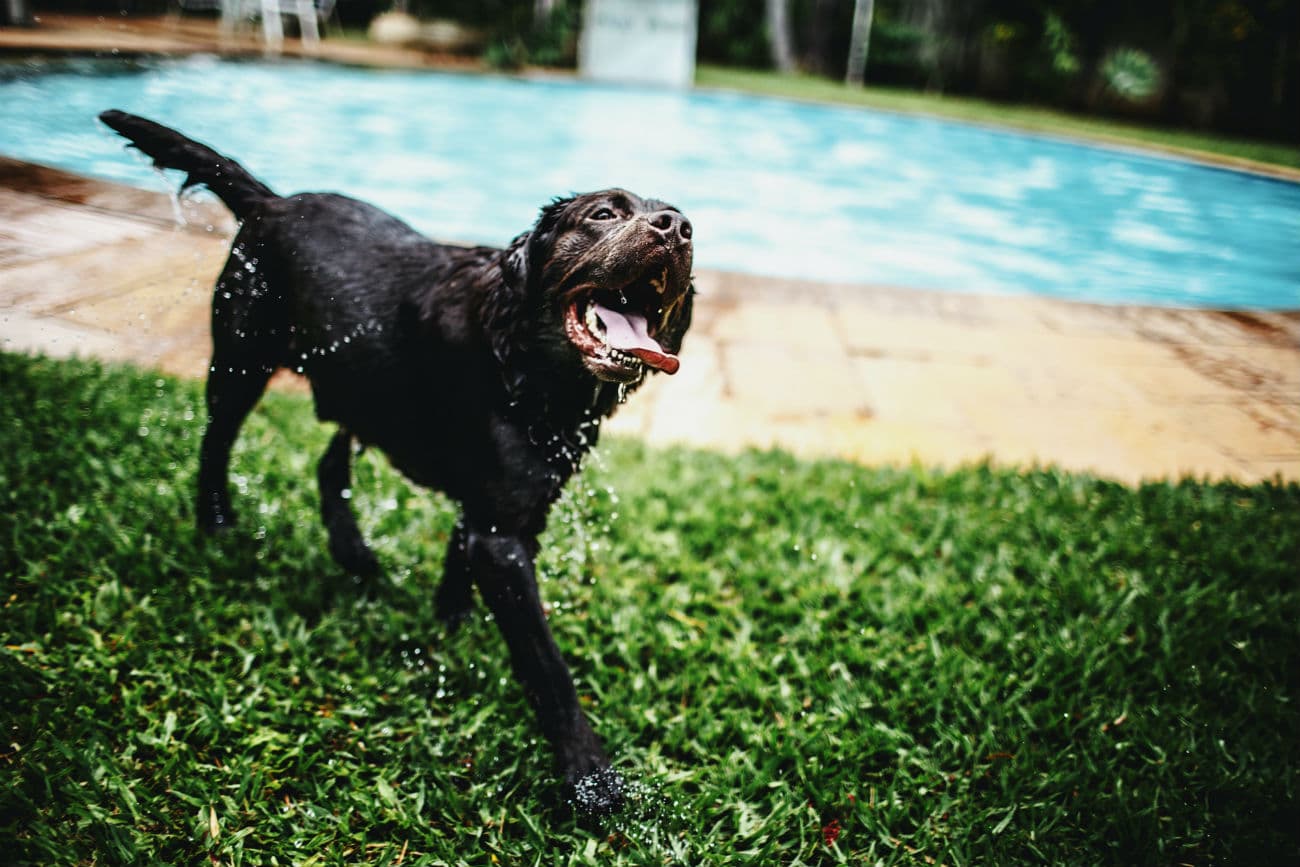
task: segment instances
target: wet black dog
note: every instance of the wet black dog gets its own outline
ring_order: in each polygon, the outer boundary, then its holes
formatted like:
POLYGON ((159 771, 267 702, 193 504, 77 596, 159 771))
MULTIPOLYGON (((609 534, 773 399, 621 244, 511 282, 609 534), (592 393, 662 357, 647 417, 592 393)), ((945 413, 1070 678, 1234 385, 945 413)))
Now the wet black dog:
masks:
POLYGON ((462 508, 436 599, 440 616, 453 625, 469 613, 476 583, 508 645, 514 670, 558 756, 563 777, 585 810, 606 811, 620 804, 622 784, 580 708, 570 673, 549 630, 537 589, 533 564, 550 506, 626 390, 638 386, 653 369, 673 374, 692 312, 692 226, 675 207, 616 189, 561 199, 543 208, 535 226, 504 249, 439 245, 370 205, 332 193, 278 196, 235 162, 165 127, 120 111, 105 111, 100 119, 163 167, 187 172, 186 186, 205 184, 242 222, 214 294, 212 316, 213 355, 207 385, 208 425, 201 445, 197 520, 208 531, 232 522, 227 476, 232 443, 273 372, 285 366, 309 377, 318 417, 340 425, 318 466, 321 508, 333 557, 353 573, 372 574, 378 569, 347 501, 353 442, 378 447, 410 480, 452 496, 462 508))

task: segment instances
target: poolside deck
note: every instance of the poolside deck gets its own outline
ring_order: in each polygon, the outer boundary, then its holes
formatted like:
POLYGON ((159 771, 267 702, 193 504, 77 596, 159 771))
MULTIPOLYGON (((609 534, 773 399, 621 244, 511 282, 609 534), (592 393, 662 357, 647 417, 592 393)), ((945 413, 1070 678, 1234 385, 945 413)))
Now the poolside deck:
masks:
MULTIPOLYGON (((658 376, 622 409, 609 428, 659 444, 680 443, 729 451, 748 446, 783 446, 803 455, 832 455, 866 463, 953 465, 986 459, 1002 465, 1052 464, 1127 481, 1190 475, 1251 481, 1277 477, 1300 481, 1300 312, 1242 313, 1086 305, 1031 297, 996 297, 863 286, 829 285, 702 271, 697 315, 677 377, 658 376)), ((208 354, 207 309, 210 290, 234 224, 218 204, 185 202, 186 224, 178 226, 170 197, 0 158, 0 349, 129 361, 191 378, 205 374, 208 354)), ((301 381, 286 373, 274 380, 277 387, 302 389, 301 381)))
MULTIPOLYGON (((12 56, 52 54, 122 56, 172 56, 198 54, 219 54, 227 56, 258 57, 268 53, 256 26, 242 26, 232 32, 222 32, 215 17, 153 16, 99 16, 56 14, 39 14, 34 28, 0 27, 0 51, 12 56)), ((382 67, 486 69, 480 60, 443 52, 370 43, 363 40, 330 38, 328 30, 318 46, 305 45, 296 38, 286 38, 277 54, 289 57, 306 57, 353 65, 382 67)))

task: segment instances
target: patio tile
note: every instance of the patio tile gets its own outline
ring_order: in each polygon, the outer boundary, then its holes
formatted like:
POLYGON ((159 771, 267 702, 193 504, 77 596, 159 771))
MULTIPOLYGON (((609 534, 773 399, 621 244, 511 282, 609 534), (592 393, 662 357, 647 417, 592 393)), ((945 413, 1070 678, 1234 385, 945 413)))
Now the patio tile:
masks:
POLYGON ((883 421, 913 425, 946 425, 954 427, 968 426, 969 419, 959 399, 960 390, 974 386, 983 400, 998 401, 997 394, 1005 397, 1017 394, 1018 390, 1013 380, 1002 371, 950 363, 944 364, 894 358, 854 358, 854 366, 865 385, 868 397, 866 409, 873 418, 883 421))
POLYGON ((1241 469, 1236 461, 1209 442, 1199 439, 1185 439, 1168 418, 1136 419, 1128 412, 1076 409, 1024 413, 1016 418, 1014 427, 999 434, 998 458, 1037 464, 1050 464, 1084 470, 1133 484, 1145 478, 1176 478, 1190 474, 1230 475, 1241 469))
POLYGON ((989 358, 1000 348, 1002 334, 987 325, 972 325, 932 318, 927 316, 893 315, 856 304, 839 304, 836 310, 836 327, 849 351, 856 355, 868 358, 891 357, 920 360, 941 356, 964 361, 976 361, 989 358))
POLYGON ((135 348, 113 333, 83 326, 57 318, 36 315, 20 309, 0 309, 0 349, 11 352, 22 352, 47 355, 60 358, 81 357, 93 357, 108 360, 127 360, 133 357, 135 348))
POLYGON ((1300 460, 1300 431, 1293 425, 1277 424, 1255 412, 1246 411, 1234 406, 1183 407, 1178 414, 1185 436, 1207 439, 1216 443, 1227 453, 1246 459, 1300 460))
POLYGON ((758 301, 740 305, 719 316, 711 331, 714 337, 732 344, 747 344, 786 348, 812 348, 825 350, 839 345, 839 338, 829 310, 819 305, 775 304, 758 301))
POLYGON ((1134 330, 1149 340, 1177 344, 1181 343, 1205 346, 1257 346, 1263 344, 1294 345, 1294 336, 1269 314, 1205 312, 1192 310, 1151 308, 1142 310, 1141 317, 1134 320, 1134 330))
POLYGON ((1246 461, 1243 470, 1236 474, 1241 481, 1248 483, 1271 482, 1279 480, 1285 482, 1300 479, 1300 459, 1294 460, 1273 460, 1264 459, 1246 461))
POLYGON ((1185 365, 1177 366, 1138 366, 1111 371, 1112 380, 1117 378, 1138 391, 1143 400, 1158 405, 1170 405, 1189 404, 1198 405, 1231 403, 1239 398, 1239 390, 1216 380, 1196 369, 1185 365))
POLYGON ((196 322, 206 327, 213 283, 222 261, 221 257, 195 257, 191 249, 184 251, 184 255, 167 257, 160 263, 165 267, 129 273, 133 285, 80 300, 72 310, 62 309, 41 312, 60 312, 63 316, 122 333, 165 334, 178 328, 188 328, 196 322))
POLYGON ((158 234, 160 229, 147 223, 126 219, 31 196, 27 196, 0 189, 0 212, 7 216, 0 224, 0 265, 8 266, 63 255, 125 240, 143 238, 158 234))
POLYGON ((825 415, 847 412, 868 415, 870 411, 865 387, 847 358, 809 345, 796 344, 776 345, 750 341, 732 343, 721 341, 723 398, 741 402, 768 416, 785 418, 807 415, 825 415))
POLYGON ((89 306, 117 296, 129 295, 145 287, 160 283, 172 284, 183 292, 207 295, 224 259, 224 244, 212 239, 196 243, 189 233, 156 233, 158 234, 80 251, 70 255, 53 257, 0 271, 3 289, 0 293, 0 306, 20 304, 29 309, 52 314, 89 306))
POLYGON ((1179 344, 1169 346, 1170 353, 1183 365, 1224 386, 1245 393, 1288 395, 1300 401, 1300 364, 1296 347, 1256 345, 1230 347, 1179 344))

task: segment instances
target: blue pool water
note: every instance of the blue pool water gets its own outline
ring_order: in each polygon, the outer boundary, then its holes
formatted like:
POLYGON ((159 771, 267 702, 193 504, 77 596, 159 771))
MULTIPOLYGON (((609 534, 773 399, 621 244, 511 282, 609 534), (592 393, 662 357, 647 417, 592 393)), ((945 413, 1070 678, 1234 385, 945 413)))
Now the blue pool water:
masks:
POLYGON ((44 72, 0 81, 0 153, 155 189, 164 183, 93 118, 113 106, 170 124, 236 158, 280 192, 331 189, 371 200, 438 238, 501 244, 532 222, 540 205, 558 194, 617 185, 679 204, 696 226, 697 266, 772 275, 952 290, 1040 294, 1097 302, 1300 309, 1300 185, 1174 160, 924 118, 710 92, 680 93, 548 80, 410 72, 378 72, 307 63, 230 63, 200 58, 168 62, 137 72, 44 72))

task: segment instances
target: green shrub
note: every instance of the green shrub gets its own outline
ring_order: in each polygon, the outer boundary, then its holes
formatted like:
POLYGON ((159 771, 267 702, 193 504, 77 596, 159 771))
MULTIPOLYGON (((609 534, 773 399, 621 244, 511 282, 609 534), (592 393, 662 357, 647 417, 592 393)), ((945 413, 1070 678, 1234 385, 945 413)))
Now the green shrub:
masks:
POLYGON ((1103 60, 1100 66, 1100 74, 1109 93, 1126 102, 1137 104, 1145 102, 1157 94, 1161 88, 1162 76, 1159 66, 1150 54, 1140 49, 1125 47, 1112 50, 1103 60))

